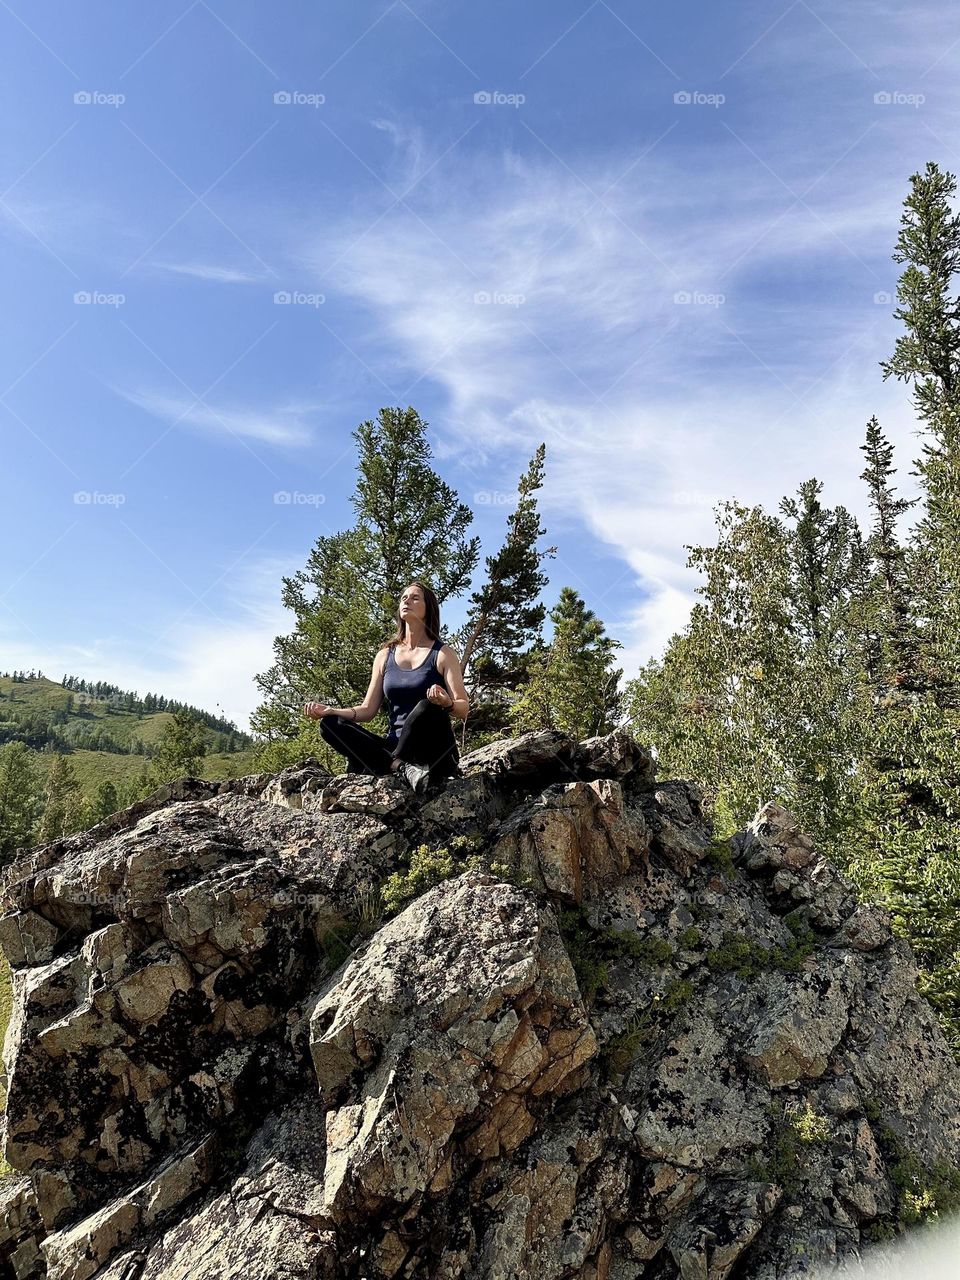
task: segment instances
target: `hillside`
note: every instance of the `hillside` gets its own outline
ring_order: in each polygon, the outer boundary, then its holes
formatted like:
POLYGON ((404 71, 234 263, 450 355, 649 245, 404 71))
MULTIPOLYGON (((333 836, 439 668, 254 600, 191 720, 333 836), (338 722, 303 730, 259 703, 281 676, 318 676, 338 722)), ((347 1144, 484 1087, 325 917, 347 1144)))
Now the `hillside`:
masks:
POLYGON ((960 1073, 930 1006, 917 994, 914 958, 880 909, 865 904, 784 809, 769 803, 730 841, 716 842, 689 782, 658 780, 648 751, 622 733, 579 742, 545 731, 495 743, 462 757, 462 776, 421 798, 398 776, 329 775, 316 762, 215 785, 185 778, 88 832, 35 851, 4 871, 0 941, 13 969, 14 1007, 5 1052, 9 1086, 1 1149, 15 1172, 0 1184, 0 1260, 22 1280, 231 1280, 283 1275, 288 1280, 573 1280, 794 1280, 960 1203, 960 1073))
MULTIPOLYGON (((70 689, 41 675, 19 679, 0 674, 0 743, 19 739, 37 751, 39 765, 48 770, 55 750, 67 753, 85 793, 92 798, 100 781, 123 782, 132 780, 140 771, 149 752, 173 718, 171 710, 146 710, 143 701, 118 691, 95 694, 70 689), (106 749, 89 749, 93 744, 99 741, 106 749), (135 750, 138 743, 143 744, 144 752, 135 750)), ((234 749, 209 750, 201 766, 200 776, 211 779, 238 777, 250 771, 253 754, 253 738, 219 716, 192 708, 207 726, 210 746, 234 749)))

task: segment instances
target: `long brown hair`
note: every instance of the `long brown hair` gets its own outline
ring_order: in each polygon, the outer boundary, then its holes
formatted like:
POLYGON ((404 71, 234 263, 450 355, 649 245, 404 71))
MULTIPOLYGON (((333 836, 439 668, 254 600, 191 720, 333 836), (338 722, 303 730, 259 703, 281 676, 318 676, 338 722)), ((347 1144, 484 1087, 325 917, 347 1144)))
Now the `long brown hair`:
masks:
MULTIPOLYGON (((407 587, 416 586, 422 591, 425 604, 424 628, 432 641, 440 640, 440 611, 438 599, 433 590, 421 581, 415 580, 408 583, 407 587)), ((397 626, 395 634, 380 645, 381 649, 385 647, 394 647, 397 643, 406 641, 406 627, 400 616, 400 601, 398 600, 395 615, 397 626)), ((402 600, 403 591, 399 594, 402 600)))

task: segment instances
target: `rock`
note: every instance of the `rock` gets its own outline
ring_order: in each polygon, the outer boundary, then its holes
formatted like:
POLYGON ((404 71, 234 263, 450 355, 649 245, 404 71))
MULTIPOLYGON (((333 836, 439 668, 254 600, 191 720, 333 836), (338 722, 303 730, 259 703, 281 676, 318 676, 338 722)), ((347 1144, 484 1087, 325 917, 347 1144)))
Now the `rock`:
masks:
POLYGON ((301 765, 289 767, 270 780, 260 793, 260 797, 265 801, 295 809, 302 809, 305 796, 315 794, 327 783, 331 780, 331 775, 311 757, 301 765))
POLYGON ((171 1210, 181 1205, 209 1180, 213 1169, 212 1157, 217 1145, 216 1135, 211 1135, 192 1150, 167 1160, 149 1179, 118 1197, 78 1223, 48 1235, 41 1246, 45 1261, 48 1280, 89 1280, 115 1251, 139 1232, 168 1217, 171 1210))
POLYGON ((829 1058, 847 1028, 856 976, 855 964, 844 959, 832 962, 825 957, 821 969, 800 975, 794 982, 779 974, 769 980, 763 1016, 744 1045, 743 1060, 763 1075, 769 1084, 779 1086, 801 1079, 816 1079, 825 1072, 829 1058))
POLYGON ((0 1179, 0 1262, 6 1274, 16 1277, 42 1274, 43 1264, 40 1245, 45 1233, 37 1202, 37 1194, 33 1179, 24 1176, 0 1179))
POLYGON ((12 967, 13 1012, 4 1050, 9 1095, 0 1138, 14 1174, 0 1182, 0 1274, 28 1280, 241 1280, 268 1275, 293 1280, 508 1280, 788 1279, 856 1255, 871 1233, 903 1229, 902 1160, 955 1166, 960 1155, 960 1075, 932 1009, 918 993, 916 961, 880 909, 862 900, 784 808, 768 803, 729 843, 732 861, 710 855, 714 839, 693 783, 656 779, 650 752, 621 732, 579 743, 549 731, 493 744, 461 760, 462 773, 422 799, 396 778, 327 774, 314 758, 285 770, 217 784, 183 778, 89 831, 27 853, 3 870, 0 941, 12 967), (380 892, 422 846, 455 871, 388 917, 380 892), (813 939, 796 962, 794 929, 806 922, 813 939))
POLYGON ((680 781, 659 784, 641 798, 641 807, 651 831, 654 849, 672 869, 682 876, 686 875, 700 862, 711 845, 712 837, 709 825, 702 814, 700 790, 692 782, 680 781))
POLYGON ((573 766, 579 778, 586 781, 597 779, 614 779, 638 792, 653 785, 656 774, 656 766, 650 749, 642 746, 625 731, 616 731, 610 734, 584 740, 577 744, 573 757, 573 766))
POLYGON ((810 837, 799 830, 795 817, 780 805, 769 803, 762 807, 746 831, 733 840, 736 860, 764 883, 771 906, 781 912, 800 906, 799 917, 821 934, 834 934, 841 943, 844 938, 857 938, 859 950, 868 950, 889 940, 891 936, 885 914, 876 907, 859 906, 853 884, 836 868, 817 852, 810 837), (852 919, 858 910, 863 911, 858 920, 852 919))
POLYGON ((578 745, 569 735, 553 730, 543 730, 524 734, 517 738, 498 740, 461 757, 460 764, 461 774, 466 777, 478 772, 490 775, 498 781, 521 785, 525 782, 549 778, 553 780, 565 775, 567 780, 578 780, 573 765, 578 745))
POLYGON ((389 924, 310 1008, 310 1051, 321 1099, 328 1107, 324 1203, 334 1221, 361 1224, 369 1217, 397 1211, 426 1190, 458 1150, 488 1161, 514 1149, 535 1130, 535 1118, 552 1096, 566 1091, 598 1047, 551 913, 539 910, 532 895, 471 871, 430 891, 389 924))

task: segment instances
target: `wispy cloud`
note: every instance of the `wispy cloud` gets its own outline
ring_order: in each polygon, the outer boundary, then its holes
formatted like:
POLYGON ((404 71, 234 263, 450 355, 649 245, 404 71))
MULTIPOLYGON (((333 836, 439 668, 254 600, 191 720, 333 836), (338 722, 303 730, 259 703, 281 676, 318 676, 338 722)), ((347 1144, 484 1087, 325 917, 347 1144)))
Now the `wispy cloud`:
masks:
POLYGON ((262 411, 235 408, 219 404, 215 406, 148 390, 130 390, 115 388, 116 392, 129 402, 171 425, 186 426, 220 434, 225 437, 242 437, 258 440, 272 445, 301 447, 311 445, 313 438, 311 428, 298 417, 298 406, 262 411))
POLYGON ((265 273, 253 273, 226 266, 203 263, 184 263, 154 262, 150 265, 160 270, 218 283, 253 283, 260 282, 268 278, 265 273))
POLYGON ((400 193, 416 183, 426 167, 425 158, 430 147, 421 128, 394 119, 382 118, 374 118, 370 122, 375 129, 388 135, 394 147, 394 159, 398 172, 391 180, 391 184, 400 193))
POLYGON ((687 618, 695 584, 683 544, 713 540, 712 505, 728 495, 775 508, 779 498, 811 473, 831 477, 827 500, 862 507, 859 445, 866 420, 876 410, 895 441, 908 442, 911 421, 901 389, 882 385, 877 364, 892 342, 893 266, 887 267, 900 195, 862 183, 863 158, 801 206, 760 166, 734 166, 728 153, 742 154, 740 143, 723 133, 701 161, 623 155, 578 163, 574 173, 549 157, 535 163, 514 156, 457 158, 457 179, 433 190, 422 220, 398 209, 362 238, 354 221, 331 229, 303 248, 303 258, 319 274, 341 252, 329 287, 351 297, 373 316, 379 360, 392 363, 412 401, 425 381, 442 387, 449 406, 442 431, 464 469, 500 466, 504 485, 515 481, 516 455, 544 439, 549 449, 544 511, 578 520, 629 567, 600 600, 596 583, 579 582, 562 549, 550 572, 580 588, 626 643, 625 660, 634 667, 661 648, 687 618), (822 291, 794 286, 798 273, 825 281, 822 291))

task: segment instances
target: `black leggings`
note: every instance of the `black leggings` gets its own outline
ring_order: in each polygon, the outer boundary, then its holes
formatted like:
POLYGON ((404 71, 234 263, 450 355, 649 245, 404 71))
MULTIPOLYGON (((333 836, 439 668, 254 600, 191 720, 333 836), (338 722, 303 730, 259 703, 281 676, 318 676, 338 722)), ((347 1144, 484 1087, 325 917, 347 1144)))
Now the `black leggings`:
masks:
POLYGON ((348 718, 338 715, 323 716, 320 721, 320 733, 325 742, 346 757, 349 771, 382 775, 390 773, 392 760, 398 758, 405 762, 426 765, 440 778, 458 772, 459 756, 449 711, 423 697, 406 716, 395 746, 391 747, 388 738, 375 734, 348 718))

